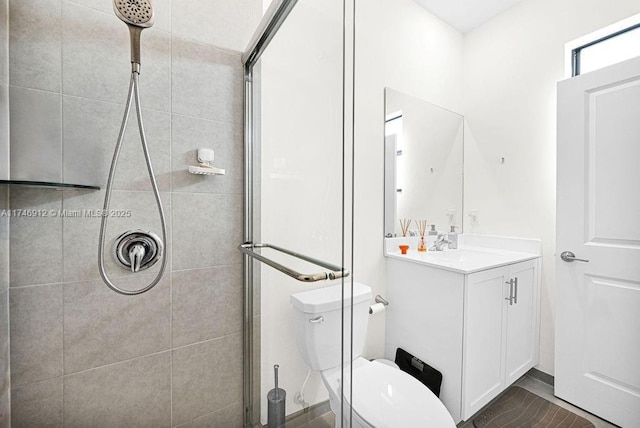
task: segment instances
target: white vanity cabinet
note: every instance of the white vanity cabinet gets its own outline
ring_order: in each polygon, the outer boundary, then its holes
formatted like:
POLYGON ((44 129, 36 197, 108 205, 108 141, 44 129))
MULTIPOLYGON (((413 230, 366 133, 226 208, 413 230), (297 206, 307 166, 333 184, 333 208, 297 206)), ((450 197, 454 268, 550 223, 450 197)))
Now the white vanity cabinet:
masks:
POLYGON ((463 328, 462 407, 462 419, 466 420, 479 410, 498 394, 538 363, 538 317, 539 297, 537 259, 465 275, 465 299, 463 311, 464 324, 463 328))
POLYGON ((385 357, 394 360, 397 347, 401 347, 442 372, 443 380, 440 397, 456 422, 468 419, 531 368, 538 363, 539 337, 540 254, 513 253, 507 258, 504 251, 499 262, 492 262, 477 250, 479 264, 468 263, 475 251, 460 252, 462 260, 467 257, 467 265, 457 265, 451 262, 453 252, 442 256, 442 267, 433 261, 438 255, 406 257, 387 252, 387 300, 385 357))

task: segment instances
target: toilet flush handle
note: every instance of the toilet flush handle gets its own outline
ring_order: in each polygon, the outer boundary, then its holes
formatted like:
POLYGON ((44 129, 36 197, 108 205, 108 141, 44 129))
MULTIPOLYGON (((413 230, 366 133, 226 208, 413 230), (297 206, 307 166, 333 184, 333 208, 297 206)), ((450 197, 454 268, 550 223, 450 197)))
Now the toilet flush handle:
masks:
POLYGON ((318 316, 318 317, 310 319, 309 320, 310 323, 315 323, 313 324, 320 323, 324 322, 324 317, 322 316, 318 316))

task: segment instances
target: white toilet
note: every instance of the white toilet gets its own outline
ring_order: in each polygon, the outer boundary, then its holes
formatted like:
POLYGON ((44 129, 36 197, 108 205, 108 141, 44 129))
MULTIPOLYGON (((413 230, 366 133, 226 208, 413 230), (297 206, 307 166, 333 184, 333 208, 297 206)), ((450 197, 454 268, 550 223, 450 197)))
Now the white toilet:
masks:
MULTIPOLYGON (((368 309, 372 295, 370 287, 354 281, 353 300, 353 374, 351 379, 348 365, 344 370, 345 391, 352 391, 353 403, 347 393, 344 399, 344 426, 356 428, 401 428, 412 427, 455 428, 453 420, 443 404, 429 389, 416 379, 391 365, 375 361, 371 362, 360 356, 363 348, 368 322, 368 309), (353 410, 352 425, 349 425, 349 404, 353 410)), ((341 415, 341 379, 340 342, 342 285, 338 285, 292 294, 290 301, 295 311, 294 317, 296 340, 300 354, 311 369, 321 371, 323 381, 329 392, 331 408, 336 415, 336 426, 340 427, 341 415)), ((345 319, 350 320, 350 287, 345 286, 345 319)), ((345 336, 350 334, 345 327, 345 336)))

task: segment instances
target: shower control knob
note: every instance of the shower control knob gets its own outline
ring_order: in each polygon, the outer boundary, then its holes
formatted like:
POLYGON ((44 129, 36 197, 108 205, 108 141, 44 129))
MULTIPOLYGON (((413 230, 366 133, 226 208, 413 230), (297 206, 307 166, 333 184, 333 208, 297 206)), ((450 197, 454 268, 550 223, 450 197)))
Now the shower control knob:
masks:
POLYGON ((131 246, 129 252, 129 258, 131 265, 131 270, 133 274, 139 271, 146 252, 144 246, 140 244, 136 244, 131 246))
POLYGON ((114 257, 117 263, 124 268, 134 273, 145 270, 155 265, 162 256, 164 250, 162 241, 155 233, 143 230, 132 230, 124 233, 115 240, 113 248, 114 257))

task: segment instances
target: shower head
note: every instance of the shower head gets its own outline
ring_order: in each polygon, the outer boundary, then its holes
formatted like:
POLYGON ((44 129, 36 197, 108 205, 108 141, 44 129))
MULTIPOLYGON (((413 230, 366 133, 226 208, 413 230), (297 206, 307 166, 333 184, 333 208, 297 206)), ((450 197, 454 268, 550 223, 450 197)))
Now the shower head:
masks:
POLYGON ((143 28, 147 28, 152 26, 154 22, 154 16, 152 4, 149 0, 114 0, 113 2, 115 14, 126 24, 143 28))
POLYGON ((130 31, 131 47, 131 61, 133 65, 133 71, 139 73, 140 59, 140 36, 141 32, 144 28, 148 28, 152 26, 154 22, 154 11, 150 0, 113 0, 114 9, 116 16, 128 25, 130 31))

